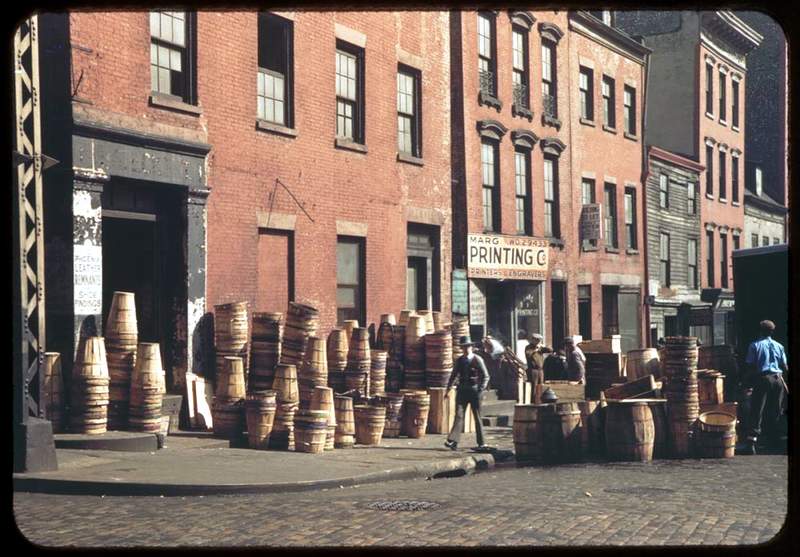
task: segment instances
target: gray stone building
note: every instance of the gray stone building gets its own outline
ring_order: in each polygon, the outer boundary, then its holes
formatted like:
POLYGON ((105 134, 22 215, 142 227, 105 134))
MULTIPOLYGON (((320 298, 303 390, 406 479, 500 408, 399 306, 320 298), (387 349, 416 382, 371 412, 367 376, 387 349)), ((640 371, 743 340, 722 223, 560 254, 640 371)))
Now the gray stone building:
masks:
POLYGON ((762 169, 754 165, 752 169, 753 183, 749 183, 744 195, 744 238, 746 247, 760 247, 788 242, 787 233, 787 218, 788 208, 768 194, 764 187, 762 169))

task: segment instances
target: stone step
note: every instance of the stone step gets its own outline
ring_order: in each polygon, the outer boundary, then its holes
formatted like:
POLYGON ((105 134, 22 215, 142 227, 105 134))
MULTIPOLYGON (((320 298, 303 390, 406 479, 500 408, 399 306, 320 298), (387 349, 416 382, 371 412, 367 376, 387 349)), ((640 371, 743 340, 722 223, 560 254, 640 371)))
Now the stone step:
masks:
POLYGON ((513 416, 516 401, 512 400, 502 400, 499 401, 482 404, 481 411, 482 416, 495 416, 506 415, 513 416))

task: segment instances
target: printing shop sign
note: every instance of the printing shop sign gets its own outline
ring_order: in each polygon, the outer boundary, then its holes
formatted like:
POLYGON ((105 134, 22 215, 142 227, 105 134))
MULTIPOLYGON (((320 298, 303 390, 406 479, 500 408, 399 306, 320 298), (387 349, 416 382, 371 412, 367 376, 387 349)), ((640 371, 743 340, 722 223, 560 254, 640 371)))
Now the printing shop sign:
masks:
POLYGON ((548 280, 548 270, 549 241, 527 237, 495 235, 468 234, 468 278, 526 280, 548 280))

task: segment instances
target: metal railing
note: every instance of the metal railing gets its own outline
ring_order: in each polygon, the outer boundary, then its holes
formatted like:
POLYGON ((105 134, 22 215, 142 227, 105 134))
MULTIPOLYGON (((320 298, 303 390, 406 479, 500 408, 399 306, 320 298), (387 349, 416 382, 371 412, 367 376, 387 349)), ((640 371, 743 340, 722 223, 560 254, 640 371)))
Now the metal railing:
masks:
POLYGON ((529 108, 528 86, 524 84, 514 84, 513 91, 513 101, 514 105, 524 108, 529 108))
POLYGON ((543 113, 548 116, 555 118, 557 117, 557 99, 555 95, 543 94, 542 103, 543 101, 543 113))
POLYGON ((488 95, 495 96, 494 87, 494 76, 493 72, 489 71, 479 70, 479 81, 480 91, 488 95))

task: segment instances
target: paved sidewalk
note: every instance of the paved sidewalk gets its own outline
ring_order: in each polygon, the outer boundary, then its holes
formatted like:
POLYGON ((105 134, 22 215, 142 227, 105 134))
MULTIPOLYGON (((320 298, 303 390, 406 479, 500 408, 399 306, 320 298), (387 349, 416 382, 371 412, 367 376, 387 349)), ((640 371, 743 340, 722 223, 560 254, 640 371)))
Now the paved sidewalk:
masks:
POLYGON ((495 461, 510 457, 513 444, 510 428, 485 428, 488 444, 500 450, 495 453, 477 453, 469 450, 475 443, 474 434, 463 434, 458 451, 451 451, 443 446, 446 436, 429 434, 420 439, 382 439, 379 447, 357 446, 351 449, 338 449, 319 454, 229 448, 228 442, 200 432, 178 432, 167 437, 166 448, 153 452, 125 452, 102 450, 57 449, 59 469, 53 472, 14 475, 15 490, 51 493, 120 495, 186 495, 240 493, 273 493, 356 485, 391 480, 464 475, 479 470, 493 468, 495 461))

